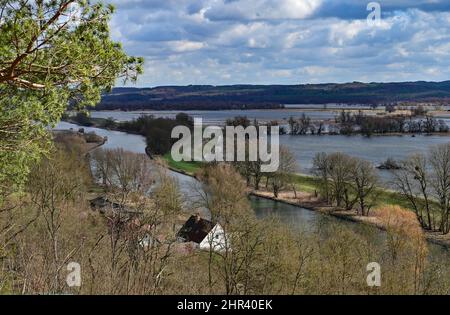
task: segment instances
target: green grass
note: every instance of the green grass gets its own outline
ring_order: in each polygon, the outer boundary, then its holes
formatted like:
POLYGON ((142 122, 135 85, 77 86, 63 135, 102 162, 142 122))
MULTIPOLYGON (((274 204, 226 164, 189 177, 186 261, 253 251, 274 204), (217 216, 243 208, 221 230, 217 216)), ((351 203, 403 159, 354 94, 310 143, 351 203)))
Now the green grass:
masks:
POLYGON ((294 180, 296 185, 299 189, 299 190, 310 193, 314 193, 314 192, 319 190, 319 186, 320 180, 317 178, 312 176, 304 175, 296 174, 298 175, 294 175, 294 180))
POLYGON ((168 164, 171 168, 185 172, 192 175, 193 174, 201 168, 203 163, 199 162, 188 162, 182 161, 178 162, 174 161, 170 153, 166 153, 163 157, 165 161, 167 161, 168 164))

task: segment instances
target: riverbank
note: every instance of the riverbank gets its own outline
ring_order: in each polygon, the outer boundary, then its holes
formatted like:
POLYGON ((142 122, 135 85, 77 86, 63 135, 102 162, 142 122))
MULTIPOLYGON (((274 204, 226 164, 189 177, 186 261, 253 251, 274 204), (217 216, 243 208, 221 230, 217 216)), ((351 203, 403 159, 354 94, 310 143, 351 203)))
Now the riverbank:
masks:
POLYGON ((106 143, 107 139, 106 137, 101 137, 94 133, 89 133, 81 132, 78 130, 52 130, 53 140, 57 143, 67 147, 72 147, 76 146, 76 148, 83 155, 85 155, 97 148, 102 146, 106 143))
MULTIPOLYGON (((301 174, 298 173, 293 176, 293 179, 297 189, 300 191, 312 194, 314 194, 320 190, 320 179, 311 175, 301 174)), ((185 175, 192 176, 202 167, 202 162, 177 162, 172 159, 170 153, 163 156, 163 158, 166 162, 169 168, 176 171, 181 172, 185 175)), ((406 200, 404 200, 398 192, 393 191, 381 188, 378 188, 377 191, 378 199, 383 200, 384 204, 395 206, 399 206, 404 208, 408 208, 408 204, 406 200)))
MULTIPOLYGON (((353 210, 344 210, 328 205, 316 197, 316 193, 319 189, 319 179, 315 177, 301 174, 294 175, 297 190, 297 197, 291 192, 281 192, 278 197, 274 197, 271 191, 263 190, 255 190, 249 189, 248 193, 254 196, 290 205, 301 208, 326 214, 340 219, 373 226, 381 230, 386 230, 386 228, 377 217, 372 215, 366 216, 359 215, 353 210)), ((187 162, 177 162, 172 159, 170 154, 166 154, 163 158, 169 169, 175 172, 188 176, 195 177, 195 173, 201 168, 201 163, 197 162, 193 163, 187 162)), ((382 204, 402 207, 408 209, 408 204, 397 192, 386 190, 380 188, 378 192, 379 196, 378 199, 382 200, 382 204)), ((431 243, 450 248, 450 234, 443 235, 439 232, 424 231, 425 238, 431 243)))
MULTIPOLYGON (((340 219, 373 226, 385 232, 386 228, 380 220, 376 217, 371 215, 367 216, 363 216, 359 215, 352 210, 347 210, 339 209, 335 207, 327 205, 316 199, 311 195, 302 195, 302 193, 297 192, 297 198, 293 198, 292 194, 288 193, 281 193, 278 198, 271 195, 271 192, 263 191, 256 191, 252 190, 250 194, 257 197, 287 204, 297 207, 326 214, 340 219)), ((442 235, 442 233, 436 232, 424 231, 424 235, 427 241, 434 244, 442 246, 446 248, 450 248, 450 234, 442 235)))

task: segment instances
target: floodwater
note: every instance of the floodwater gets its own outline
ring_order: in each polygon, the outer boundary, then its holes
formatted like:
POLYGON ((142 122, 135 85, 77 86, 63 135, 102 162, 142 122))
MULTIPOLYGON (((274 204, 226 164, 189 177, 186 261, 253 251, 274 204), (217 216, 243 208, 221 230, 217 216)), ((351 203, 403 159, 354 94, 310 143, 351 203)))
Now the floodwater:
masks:
MULTIPOLYGON (((344 220, 313 211, 267 199, 251 196, 250 201, 253 209, 258 217, 263 218, 269 216, 276 216, 282 221, 294 228, 306 232, 312 232, 317 229, 323 230, 331 230, 336 227, 337 222, 341 226, 345 226, 355 232, 371 240, 375 244, 379 243, 384 237, 384 232, 372 227, 344 220)), ((108 137, 108 142, 102 147, 111 149, 120 148, 138 153, 145 153, 145 140, 142 136, 129 134, 121 132, 88 127, 84 127, 86 133, 93 131, 99 135, 108 137)), ((177 180, 188 206, 194 206, 200 202, 199 192, 200 184, 194 178, 174 172, 170 172, 177 180)), ((448 260, 450 254, 448 250, 440 246, 430 244, 430 253, 437 259, 444 259, 448 260)), ((78 130, 80 126, 64 122, 60 122, 55 129, 69 129, 78 130)))
MULTIPOLYGON (((282 135, 279 142, 290 149, 297 159, 301 173, 311 174, 313 158, 317 152, 341 152, 370 161, 374 166, 378 166, 389 158, 401 160, 414 153, 427 152, 432 146, 450 142, 450 137, 437 135, 428 136, 424 135, 379 136, 367 137, 359 135, 350 136, 332 135, 306 135, 298 136, 282 135)), ((290 116, 299 117, 304 113, 315 119, 333 119, 339 111, 334 107, 326 111, 313 110, 310 105, 307 109, 302 108, 271 110, 240 110, 218 111, 188 111, 189 115, 203 119, 204 124, 214 124, 221 125, 225 120, 239 115, 246 116, 251 120, 255 119, 263 121, 285 119, 290 116)), ((144 113, 148 115, 155 115, 155 117, 174 117, 179 111, 128 112, 114 111, 104 111, 100 112, 92 112, 92 117, 103 118, 110 117, 118 121, 128 121, 138 117, 144 113)), ((391 178, 388 171, 379 171, 380 177, 384 182, 388 182, 391 178)))

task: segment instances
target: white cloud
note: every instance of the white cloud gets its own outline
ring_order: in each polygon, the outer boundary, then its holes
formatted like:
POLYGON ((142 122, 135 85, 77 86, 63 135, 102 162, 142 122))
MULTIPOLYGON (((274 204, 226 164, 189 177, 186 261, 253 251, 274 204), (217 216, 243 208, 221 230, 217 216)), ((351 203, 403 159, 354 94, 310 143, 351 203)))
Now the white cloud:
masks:
POLYGON ((221 0, 214 0, 209 3, 208 8, 204 14, 209 18, 215 20, 251 20, 274 19, 302 19, 312 15, 320 6, 322 4, 322 0, 237 0, 233 1, 221 0))
POLYGON ((178 52, 189 52, 199 50, 205 47, 205 44, 202 42, 197 42, 185 40, 180 40, 182 41, 172 41, 168 42, 168 45, 173 51, 178 52))
POLYGON ((356 19, 322 14, 323 10, 333 3, 358 4, 357 0, 251 0, 113 0, 120 4, 111 24, 113 37, 122 42, 128 53, 146 57, 146 72, 139 82, 140 86, 175 84, 269 83, 295 84, 301 82, 387 81, 408 80, 445 80, 450 66, 450 15, 449 11, 406 9, 406 4, 413 0, 389 2, 398 6, 383 15, 381 26, 375 28, 367 25, 365 5, 361 7, 360 18, 356 19))

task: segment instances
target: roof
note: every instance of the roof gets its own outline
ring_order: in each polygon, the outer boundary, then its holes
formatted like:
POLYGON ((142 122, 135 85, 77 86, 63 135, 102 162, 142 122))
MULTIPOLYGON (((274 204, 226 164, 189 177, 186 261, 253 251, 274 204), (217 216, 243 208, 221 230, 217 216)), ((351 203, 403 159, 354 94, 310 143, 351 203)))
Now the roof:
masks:
POLYGON ((190 242, 201 243, 209 233, 213 229, 216 224, 212 222, 202 218, 197 215, 192 215, 186 222, 177 234, 178 237, 183 238, 186 242, 190 242))

